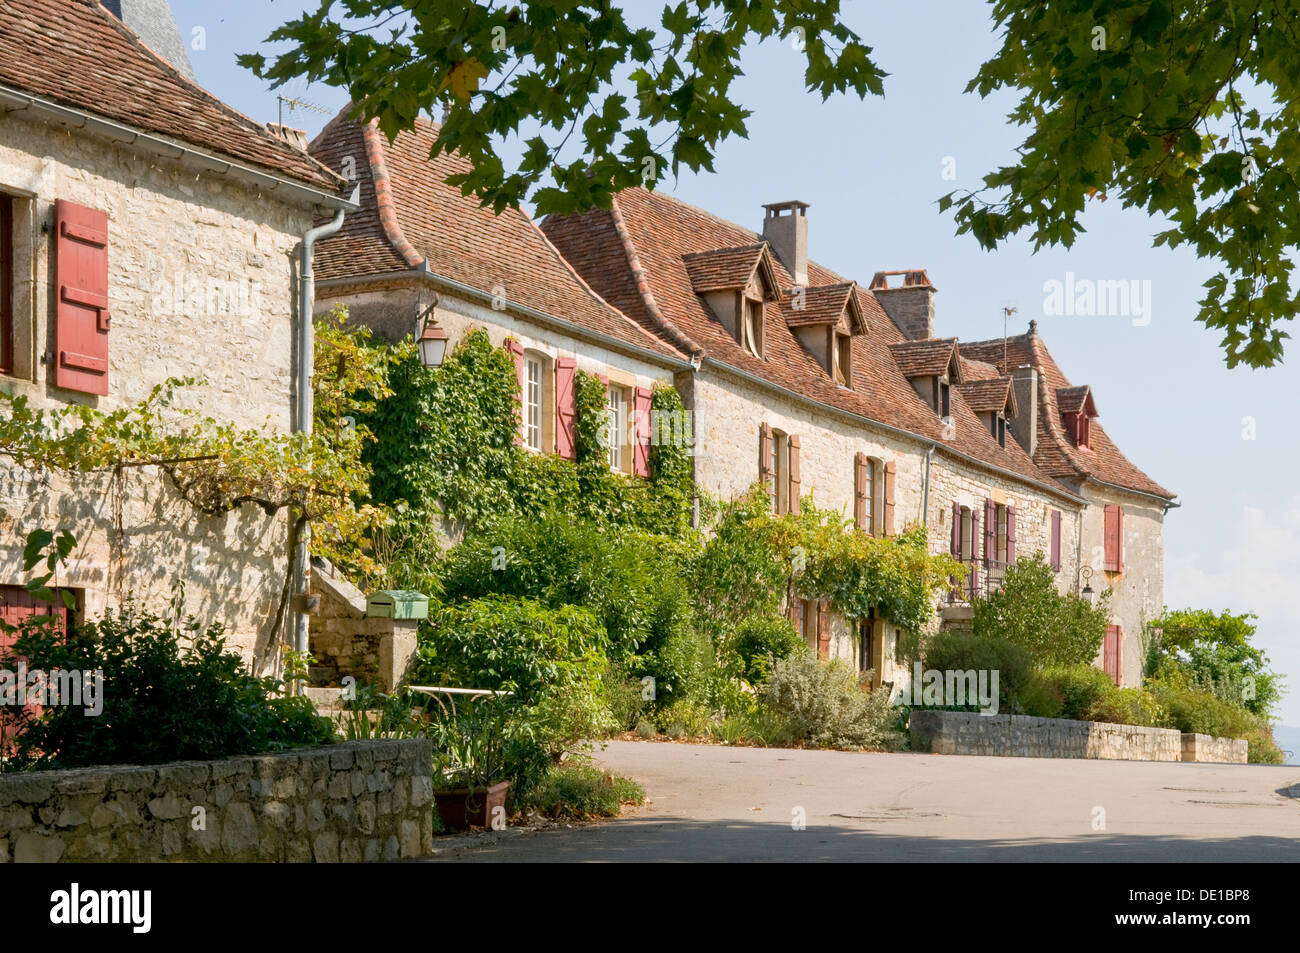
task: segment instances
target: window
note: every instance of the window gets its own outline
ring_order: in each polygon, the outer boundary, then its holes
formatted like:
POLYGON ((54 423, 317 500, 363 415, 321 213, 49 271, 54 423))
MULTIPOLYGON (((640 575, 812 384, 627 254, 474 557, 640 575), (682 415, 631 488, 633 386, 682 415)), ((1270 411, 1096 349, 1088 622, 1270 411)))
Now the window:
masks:
POLYGON ((874 459, 866 458, 863 473, 864 484, 863 489, 864 502, 863 529, 868 535, 875 535, 875 508, 876 467, 874 459))
POLYGON ((630 454, 625 444, 628 416, 628 400, 626 391, 623 387, 611 385, 608 389, 609 430, 607 435, 609 451, 609 466, 615 471, 627 471, 630 460, 630 454))
POLYGON ((1000 446, 1006 447, 1006 418, 1004 413, 998 412, 993 412, 990 417, 990 429, 993 436, 998 442, 1000 446))
POLYGON ((940 417, 945 418, 949 417, 951 412, 951 402, 950 397, 951 389, 949 380, 945 377, 935 377, 934 382, 934 408, 940 417))
POLYGON ((531 450, 539 452, 543 450, 543 418, 544 364, 538 356, 526 355, 525 362, 524 410, 525 446, 531 450))
POLYGON ((763 302, 747 297, 743 297, 743 324, 744 346, 755 356, 761 358, 763 353, 763 302))
POLYGON ((772 436, 772 452, 771 471, 774 476, 773 500, 774 512, 779 515, 789 512, 790 506, 789 494, 790 480, 788 435, 783 432, 774 430, 772 436))
POLYGON ((973 532, 973 509, 963 506, 960 511, 960 539, 959 560, 964 561, 973 561, 975 554, 973 532))
POLYGON ((997 563, 1005 565, 1008 561, 1008 507, 1003 504, 995 504, 994 509, 995 531, 995 552, 992 557, 997 563))
POLYGON ((13 222, 14 204, 12 196, 0 193, 0 373, 12 373, 14 366, 14 295, 13 291, 14 259, 13 222))
POLYGON ((1077 418, 1076 444, 1080 447, 1086 449, 1090 449, 1090 419, 1086 413, 1080 413, 1077 418))
POLYGON ((834 342, 833 367, 834 377, 837 383, 845 387, 849 387, 851 380, 851 336, 836 332, 834 342))

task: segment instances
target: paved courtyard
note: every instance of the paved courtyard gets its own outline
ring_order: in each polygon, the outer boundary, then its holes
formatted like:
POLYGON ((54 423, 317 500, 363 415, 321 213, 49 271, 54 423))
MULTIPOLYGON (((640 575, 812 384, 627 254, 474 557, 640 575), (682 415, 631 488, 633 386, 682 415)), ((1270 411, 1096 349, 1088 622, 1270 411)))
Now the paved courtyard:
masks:
POLYGON ((885 861, 1300 861, 1300 766, 1285 767, 859 753, 744 748, 668 743, 612 742, 598 757, 607 767, 640 780, 650 803, 619 818, 587 826, 435 842, 434 860, 483 861, 885 861))

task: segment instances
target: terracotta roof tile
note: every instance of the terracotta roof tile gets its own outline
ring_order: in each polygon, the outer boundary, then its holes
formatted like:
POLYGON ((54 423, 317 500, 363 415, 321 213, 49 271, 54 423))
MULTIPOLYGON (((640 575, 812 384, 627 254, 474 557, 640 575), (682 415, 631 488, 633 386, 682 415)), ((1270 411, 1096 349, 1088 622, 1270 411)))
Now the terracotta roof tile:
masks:
POLYGON ((263 125, 238 113, 181 75, 95 0, 0 0, 0 84, 187 145, 330 192, 337 192, 344 182, 305 154, 271 134, 263 125))
POLYGON ((361 190, 362 212, 347 216, 342 231, 320 244, 317 253, 319 279, 359 278, 398 271, 410 271, 424 263, 435 274, 493 295, 500 288, 506 300, 679 361, 685 355, 602 299, 571 267, 532 219, 522 212, 506 210, 498 216, 444 181, 449 175, 465 171, 469 164, 459 156, 429 156, 438 130, 422 119, 414 131, 400 134, 392 144, 374 127, 364 127, 349 118, 347 108, 327 125, 311 145, 311 153, 331 168, 341 168, 349 155, 354 160, 361 190))
MULTIPOLYGON (((856 311, 857 299, 853 293, 856 286, 854 282, 844 282, 836 284, 788 290, 782 294, 782 307, 789 315, 788 322, 792 327, 821 324, 836 324, 847 307, 856 311), (802 295, 801 307, 795 307, 802 295)), ((855 331, 864 331, 866 325, 860 321, 855 331)))
POLYGON ((902 374, 908 378, 941 376, 949 372, 957 352, 957 338, 945 338, 898 342, 890 345, 890 350, 902 374))
MULTIPOLYGON (((867 288, 858 285, 854 293, 866 321, 866 333, 853 338, 853 389, 838 387, 819 362, 796 338, 788 322, 797 314, 788 308, 789 296, 782 296, 780 319, 767 322, 763 358, 754 357, 727 332, 694 289, 685 258, 691 254, 756 245, 763 240, 757 233, 663 194, 636 188, 619 193, 612 209, 546 219, 541 226, 564 255, 604 298, 648 329, 665 334, 656 312, 712 359, 829 406, 912 433, 988 465, 1059 492, 1073 492, 1042 472, 1013 439, 1003 448, 958 393, 951 402, 955 436, 946 441, 941 420, 902 375, 889 346, 906 340, 867 288)), ((808 283, 814 287, 846 284, 850 281, 813 261, 808 264, 808 283)), ((780 288, 792 288, 795 282, 776 256, 771 256, 780 288)))
POLYGON ((1014 396, 1011 386, 1012 382, 1009 377, 996 378, 967 381, 957 385, 957 390, 975 412, 1003 412, 1010 402, 1014 408, 1014 396))
POLYGON ((739 248, 721 249, 691 254, 683 257, 695 292, 700 293, 722 290, 741 290, 749 283, 763 256, 765 245, 756 244, 739 248))
MULTIPOLYGON (((1089 402, 1090 388, 1086 385, 1060 388, 1056 391, 1056 400, 1060 413, 1064 414, 1073 413, 1080 413, 1089 402)), ((1095 416, 1095 405, 1093 409, 1095 416)))
POLYGON ((1062 479, 1078 480, 1089 477, 1118 486, 1172 500, 1176 495, 1150 478, 1123 454, 1100 425, 1094 421, 1090 426, 1089 449, 1078 448, 1063 425, 1058 397, 1063 391, 1072 401, 1074 392, 1083 391, 1091 396, 1087 387, 1073 387, 1058 366, 1035 329, 1027 333, 1005 339, 962 343, 964 356, 988 362, 1003 371, 1028 365, 1036 368, 1039 374, 1036 464, 1045 472, 1062 479))

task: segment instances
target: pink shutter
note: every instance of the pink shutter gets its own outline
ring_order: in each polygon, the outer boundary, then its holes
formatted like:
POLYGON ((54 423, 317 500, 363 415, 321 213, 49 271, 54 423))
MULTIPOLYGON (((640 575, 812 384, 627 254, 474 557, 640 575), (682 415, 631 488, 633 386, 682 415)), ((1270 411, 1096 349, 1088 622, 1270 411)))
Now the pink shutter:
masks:
POLYGON ((896 465, 895 461, 887 461, 884 466, 883 511, 883 526, 882 531, 884 536, 889 537, 895 535, 895 499, 896 465))
POLYGON ((1122 572, 1122 508, 1117 505, 1107 505, 1104 510, 1104 571, 1115 572, 1122 572))
POLYGON ((1051 532, 1050 543, 1051 565, 1053 571, 1061 571, 1061 561, 1062 541, 1061 537, 1062 523, 1062 515, 1060 511, 1053 510, 1051 514, 1051 532))
POLYGON ((1104 669, 1118 687, 1121 681, 1121 655, 1122 627, 1118 625, 1112 625, 1107 628, 1104 644, 1103 657, 1104 669))
POLYGON ((996 508, 992 500, 986 498, 984 506, 984 521, 983 561, 986 567, 996 561, 996 508))
POLYGON ((856 452, 854 462, 854 515, 855 529, 864 530, 866 526, 867 508, 868 502, 866 498, 866 480, 868 460, 865 454, 861 452, 856 452))
POLYGON ((519 401, 519 425, 516 430, 515 439, 516 445, 523 446, 523 439, 525 387, 524 378, 525 374, 524 351, 522 344, 515 339, 506 339, 504 346, 511 355, 515 363, 519 401))
POLYGON ((55 267, 57 294, 55 330, 55 360, 54 381, 56 386, 80 392, 101 395, 108 395, 108 337, 110 322, 108 299, 108 220, 105 212, 58 199, 55 209, 56 240, 55 267))
MULTIPOLYGON (((772 429, 766 421, 760 424, 759 439, 759 463, 758 472, 760 481, 766 484, 773 479, 772 462, 772 442, 773 438, 772 429)), ((772 493, 774 500, 776 494, 772 493)))
POLYGON ((1007 512, 1007 561, 1008 565, 1014 565, 1016 561, 1016 514, 1014 505, 1008 503, 1007 512))
POLYGON ((955 558, 961 559, 961 508, 959 503, 954 502, 953 506, 952 517, 951 555, 955 558))
POLYGON ((555 361, 556 389, 556 451, 563 459, 576 460, 575 428, 576 412, 576 358, 561 357, 555 361))
POLYGON ((831 627, 829 602, 822 601, 817 604, 818 609, 817 626, 817 654, 820 659, 826 659, 830 658, 831 627))
POLYGON ((979 548, 980 531, 979 527, 980 517, 978 511, 972 511, 971 520, 972 524, 971 528, 972 550, 971 557, 970 590, 972 598, 979 592, 979 558, 978 554, 979 548))
POLYGON ((801 479, 800 458, 801 441, 798 435, 788 435, 789 477, 788 493, 789 499, 789 512, 796 515, 800 513, 801 479))
POLYGON ((634 469, 635 474, 642 477, 650 477, 649 453, 651 440, 651 414, 652 392, 649 388, 637 387, 635 391, 635 428, 634 469))

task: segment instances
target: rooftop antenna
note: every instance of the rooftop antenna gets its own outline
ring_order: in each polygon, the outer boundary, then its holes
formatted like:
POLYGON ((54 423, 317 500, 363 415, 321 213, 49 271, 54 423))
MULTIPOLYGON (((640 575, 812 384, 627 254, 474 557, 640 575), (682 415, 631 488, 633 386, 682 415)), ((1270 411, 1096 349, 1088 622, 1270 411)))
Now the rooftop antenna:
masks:
POLYGON ((288 106, 291 112, 296 109, 303 109, 316 112, 325 115, 331 115, 330 111, 314 103, 299 98, 277 95, 278 105, 278 123, 282 128, 284 124, 284 106, 288 106))
POLYGON ((1008 337, 1007 335, 1009 318, 1019 310, 1015 307, 1005 306, 1002 309, 1004 313, 1004 349, 1003 374, 1009 374, 1008 365, 1008 337))

